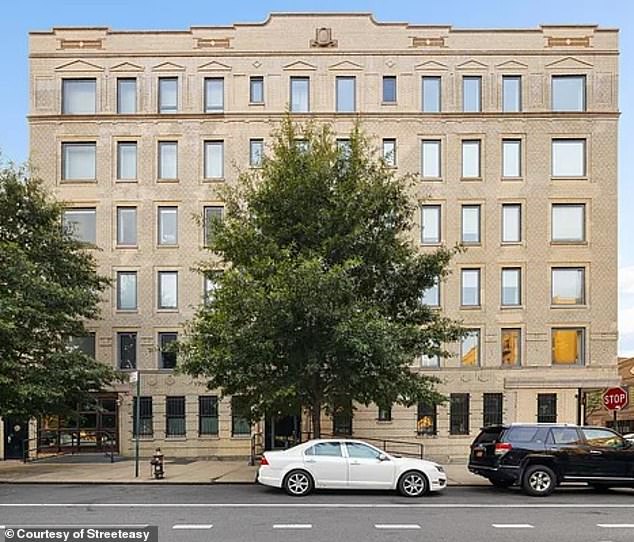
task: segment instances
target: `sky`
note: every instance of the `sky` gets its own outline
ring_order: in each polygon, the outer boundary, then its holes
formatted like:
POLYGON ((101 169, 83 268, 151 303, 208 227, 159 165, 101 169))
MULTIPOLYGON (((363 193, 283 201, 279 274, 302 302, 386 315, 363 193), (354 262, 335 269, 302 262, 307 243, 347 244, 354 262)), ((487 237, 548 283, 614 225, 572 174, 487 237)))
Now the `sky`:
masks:
POLYGON ((315 12, 333 11, 372 12, 377 20, 407 22, 421 24, 447 24, 464 28, 536 27, 540 24, 562 24, 581 23, 620 28, 620 96, 619 203, 619 254, 619 326, 620 332, 619 355, 634 356, 634 214, 630 211, 634 200, 634 183, 630 181, 634 170, 634 154, 631 147, 634 140, 634 2, 630 0, 463 0, 366 1, 350 0, 234 0, 227 2, 208 0, 27 0, 2 0, 0 23, 0 64, 2 68, 0 83, 0 151, 4 160, 22 162, 28 158, 28 137, 26 119, 28 103, 28 31, 47 30, 54 26, 106 26, 116 29, 185 29, 193 25, 224 25, 236 22, 262 22, 270 12, 315 12))

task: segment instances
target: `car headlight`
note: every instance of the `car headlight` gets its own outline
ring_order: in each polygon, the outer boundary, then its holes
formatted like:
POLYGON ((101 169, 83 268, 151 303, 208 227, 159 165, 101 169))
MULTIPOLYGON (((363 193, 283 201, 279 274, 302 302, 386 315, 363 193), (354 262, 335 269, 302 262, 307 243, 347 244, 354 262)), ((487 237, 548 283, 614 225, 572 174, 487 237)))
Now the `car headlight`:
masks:
POLYGON ((441 465, 437 465, 437 463, 435 466, 436 468, 439 472, 443 473, 445 472, 443 467, 441 465))

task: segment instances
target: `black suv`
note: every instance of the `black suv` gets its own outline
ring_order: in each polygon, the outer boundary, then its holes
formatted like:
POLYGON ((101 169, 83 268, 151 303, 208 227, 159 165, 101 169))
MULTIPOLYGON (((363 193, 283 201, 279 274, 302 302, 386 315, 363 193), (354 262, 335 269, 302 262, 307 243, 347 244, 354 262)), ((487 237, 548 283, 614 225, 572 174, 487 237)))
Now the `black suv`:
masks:
POLYGON ((598 489, 613 487, 634 487, 634 445, 610 429, 599 427, 582 427, 574 425, 548 424, 510 424, 484 427, 473 443, 468 467, 470 471, 486 478, 496 487, 509 487, 516 484, 521 486, 526 493, 533 496, 546 496, 553 492, 557 485, 563 482, 584 482, 598 489))

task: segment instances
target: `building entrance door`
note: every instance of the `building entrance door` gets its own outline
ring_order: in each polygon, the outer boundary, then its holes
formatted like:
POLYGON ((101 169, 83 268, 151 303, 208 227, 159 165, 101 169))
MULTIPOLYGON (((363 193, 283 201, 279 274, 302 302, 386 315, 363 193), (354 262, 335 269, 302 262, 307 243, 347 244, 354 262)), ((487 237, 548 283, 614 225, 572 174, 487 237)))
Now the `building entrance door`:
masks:
POLYGON ((4 459, 23 459, 24 448, 23 448, 25 440, 29 438, 28 421, 9 417, 4 419, 4 459))
POLYGON ((265 450, 285 449, 293 446, 299 442, 300 436, 300 415, 289 415, 287 416, 271 416, 266 418, 265 425, 265 450))

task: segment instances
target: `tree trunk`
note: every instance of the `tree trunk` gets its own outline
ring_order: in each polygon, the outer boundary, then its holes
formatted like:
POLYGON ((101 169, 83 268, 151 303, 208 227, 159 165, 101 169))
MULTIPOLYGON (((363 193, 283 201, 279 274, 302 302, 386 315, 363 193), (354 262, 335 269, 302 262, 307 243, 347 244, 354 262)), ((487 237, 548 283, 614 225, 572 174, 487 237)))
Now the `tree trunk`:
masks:
POLYGON ((321 401, 314 401, 311 410, 312 424, 313 438, 321 438, 321 401))

